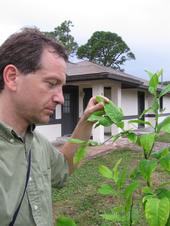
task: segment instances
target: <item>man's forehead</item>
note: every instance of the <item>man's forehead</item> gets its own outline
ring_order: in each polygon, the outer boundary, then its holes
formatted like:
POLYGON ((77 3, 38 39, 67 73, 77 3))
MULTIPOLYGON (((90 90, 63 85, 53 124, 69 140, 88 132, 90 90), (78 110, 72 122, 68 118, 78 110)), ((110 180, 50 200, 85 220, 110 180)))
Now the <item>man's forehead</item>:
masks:
POLYGON ((63 68, 66 72, 66 67, 67 67, 65 59, 57 54, 54 50, 55 49, 51 49, 47 48, 45 49, 44 49, 42 54, 40 62, 41 62, 42 66, 44 65, 48 66, 50 64, 56 64, 56 66, 64 67, 63 68))

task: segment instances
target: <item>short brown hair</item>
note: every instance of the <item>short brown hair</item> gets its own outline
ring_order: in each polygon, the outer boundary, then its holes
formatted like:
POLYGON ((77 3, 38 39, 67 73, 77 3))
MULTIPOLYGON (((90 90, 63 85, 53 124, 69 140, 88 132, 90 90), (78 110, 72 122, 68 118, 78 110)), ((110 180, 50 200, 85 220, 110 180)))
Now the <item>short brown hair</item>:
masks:
POLYGON ((53 48, 55 53, 61 57, 67 62, 68 61, 68 57, 66 51, 66 50, 62 45, 58 43, 53 39, 48 37, 38 29, 34 27, 35 28, 31 28, 25 27, 27 28, 22 28, 21 31, 15 33, 10 36, 0 47, 0 89, 1 91, 4 87, 3 74, 4 69, 8 64, 12 64, 16 66, 22 73, 26 74, 37 71, 37 70, 41 68, 40 61, 42 53, 45 47, 51 47, 53 48))

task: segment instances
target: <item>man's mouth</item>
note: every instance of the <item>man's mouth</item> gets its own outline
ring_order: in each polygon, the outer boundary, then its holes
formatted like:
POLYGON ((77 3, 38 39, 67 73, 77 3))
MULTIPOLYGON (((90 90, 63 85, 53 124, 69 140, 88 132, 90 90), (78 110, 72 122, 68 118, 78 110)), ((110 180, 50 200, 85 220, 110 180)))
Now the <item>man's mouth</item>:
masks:
POLYGON ((54 113, 55 109, 53 108, 45 108, 45 111, 49 113, 51 115, 54 113))

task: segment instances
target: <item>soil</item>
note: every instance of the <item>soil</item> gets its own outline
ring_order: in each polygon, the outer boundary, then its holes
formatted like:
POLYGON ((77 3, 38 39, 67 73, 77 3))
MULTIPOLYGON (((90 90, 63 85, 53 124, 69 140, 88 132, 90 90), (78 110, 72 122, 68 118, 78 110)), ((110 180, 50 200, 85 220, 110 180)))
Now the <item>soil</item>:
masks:
MULTIPOLYGON (((115 150, 126 149, 134 150, 138 151, 143 150, 140 147, 130 142, 129 142, 127 138, 122 138, 120 139, 113 143, 114 142, 109 142, 103 145, 92 147, 89 148, 88 154, 87 158, 90 159, 96 157, 94 156, 102 155, 115 150)), ((154 148, 155 151, 158 151, 162 149, 163 148, 170 146, 170 143, 158 142, 156 142, 154 148)))

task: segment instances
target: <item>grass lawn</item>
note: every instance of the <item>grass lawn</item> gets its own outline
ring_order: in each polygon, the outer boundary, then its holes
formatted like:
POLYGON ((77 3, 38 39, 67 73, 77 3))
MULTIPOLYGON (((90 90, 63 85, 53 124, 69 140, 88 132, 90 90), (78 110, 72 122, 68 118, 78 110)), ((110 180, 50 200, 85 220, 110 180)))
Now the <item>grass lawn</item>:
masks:
POLYGON ((170 134, 168 133, 164 133, 160 136, 159 137, 157 140, 158 141, 168 143, 170 143, 170 134))
MULTIPOLYGON (((55 218, 61 215, 68 216, 74 219, 78 226, 109 226, 114 225, 107 222, 102 219, 100 215, 109 211, 111 207, 114 207, 119 200, 117 200, 113 197, 103 196, 98 193, 97 190, 104 181, 106 181, 98 172, 99 165, 103 164, 109 167, 113 167, 115 163, 118 159, 122 158, 121 167, 127 170, 129 174, 142 156, 142 153, 139 151, 121 150, 117 150, 103 156, 97 157, 91 160, 86 161, 79 169, 77 169, 73 175, 69 177, 65 187, 59 190, 53 190, 53 202, 54 214, 55 218)), ((169 178, 169 176, 162 173, 159 169, 153 176, 155 185, 162 181, 167 181, 169 178)), ((144 220, 144 216, 142 222, 136 222, 135 226, 147 226, 146 222, 144 220)), ((137 207, 136 210, 141 209, 140 204, 136 203, 137 207)), ((137 199, 139 199, 139 194, 136 194, 137 199)), ((140 216, 142 214, 140 210, 140 216)))

